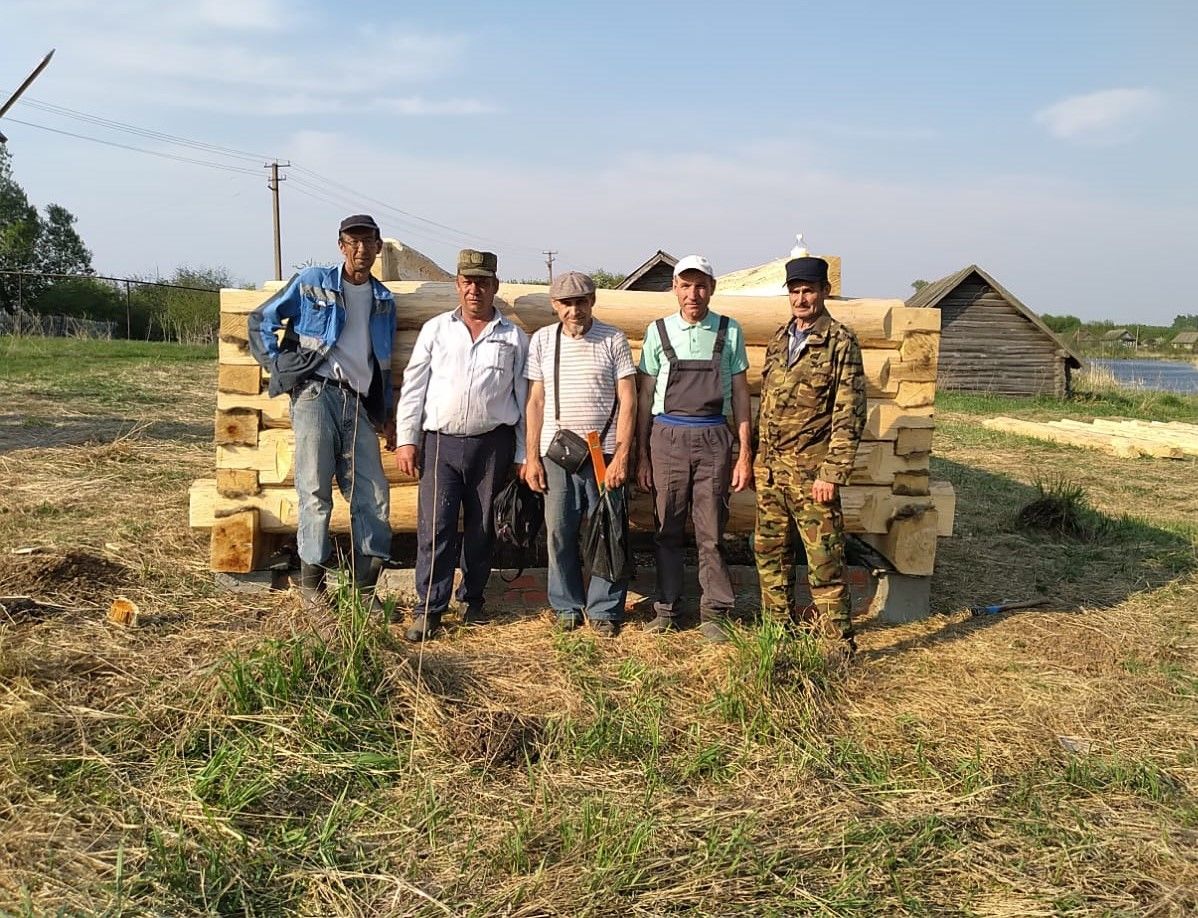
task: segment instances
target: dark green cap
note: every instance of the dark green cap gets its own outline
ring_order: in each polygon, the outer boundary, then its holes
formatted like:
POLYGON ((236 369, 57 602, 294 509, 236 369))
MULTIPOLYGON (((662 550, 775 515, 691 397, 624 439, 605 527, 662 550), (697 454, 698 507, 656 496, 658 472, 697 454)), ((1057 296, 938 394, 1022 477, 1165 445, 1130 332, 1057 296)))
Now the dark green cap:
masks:
POLYGON ((467 276, 497 277, 497 257, 495 253, 479 251, 471 249, 464 249, 459 252, 457 270, 457 274, 467 276))

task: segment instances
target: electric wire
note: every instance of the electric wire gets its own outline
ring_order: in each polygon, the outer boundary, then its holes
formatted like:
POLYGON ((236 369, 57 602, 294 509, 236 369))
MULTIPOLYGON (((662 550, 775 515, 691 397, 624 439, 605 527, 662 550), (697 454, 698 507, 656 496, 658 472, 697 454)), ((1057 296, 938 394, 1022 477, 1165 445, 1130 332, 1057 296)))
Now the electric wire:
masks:
POLYGON ((51 127, 6 116, 5 121, 61 135, 93 142, 117 148, 149 155, 165 159, 203 166, 224 171, 257 176, 261 174, 258 170, 198 159, 160 151, 156 151, 51 127))

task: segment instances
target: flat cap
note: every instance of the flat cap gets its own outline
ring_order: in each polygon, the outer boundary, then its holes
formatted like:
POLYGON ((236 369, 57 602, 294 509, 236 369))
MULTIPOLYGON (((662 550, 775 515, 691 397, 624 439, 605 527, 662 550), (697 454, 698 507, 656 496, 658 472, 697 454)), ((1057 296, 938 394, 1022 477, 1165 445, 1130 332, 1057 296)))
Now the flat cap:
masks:
POLYGON ((594 293, 596 289, 593 279, 589 276, 580 272, 570 271, 555 276, 550 286, 549 294, 551 299, 558 300, 574 298, 586 296, 594 293))
POLYGON ((466 276, 489 277, 493 278, 497 277, 497 257, 495 253, 468 249, 464 249, 459 252, 457 267, 457 275, 466 276))
POLYGON ((340 222, 339 233, 352 229, 371 229, 377 234, 381 235, 378 225, 372 216, 365 214, 356 214, 347 217, 340 222))
POLYGON ((796 281, 804 281, 822 284, 828 284, 829 264, 822 258, 807 256, 790 259, 785 265, 787 285, 796 281))

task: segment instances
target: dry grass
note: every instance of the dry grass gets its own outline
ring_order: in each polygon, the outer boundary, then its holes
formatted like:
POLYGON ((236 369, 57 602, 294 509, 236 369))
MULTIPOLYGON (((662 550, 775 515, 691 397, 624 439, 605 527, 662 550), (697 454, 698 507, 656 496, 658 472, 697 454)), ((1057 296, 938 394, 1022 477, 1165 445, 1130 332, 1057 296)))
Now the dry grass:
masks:
POLYGON ((206 571, 205 543, 186 530, 186 489, 211 463, 212 366, 174 373, 169 407, 147 397, 120 411, 111 391, 148 386, 136 360, 109 377, 104 400, 40 400, 48 384, 35 373, 5 381, 27 429, 98 430, 72 443, 0 445, 0 560, 0 595, 27 595, 54 605, 0 617, 0 910, 16 914, 644 914, 1189 914, 1198 908, 1198 584, 1193 513, 1198 485, 1167 461, 1119 462, 987 433, 959 412, 938 432, 936 476, 952 478, 959 491, 958 537, 941 544, 933 618, 897 628, 864 621, 859 661, 846 671, 828 667, 818 646, 759 629, 717 648, 688 632, 661 640, 629 630, 615 642, 553 632, 545 620, 510 618, 491 628, 454 634, 417 654, 349 600, 314 621, 285 596, 216 594, 206 571), (1060 471, 1083 487, 1098 510, 1116 519, 1102 542, 1085 544, 1022 533, 1013 523, 1037 479, 1060 471), (972 618, 968 605, 1044 594, 1047 608, 972 618), (103 611, 118 592, 143 608, 141 628, 107 625, 103 611))

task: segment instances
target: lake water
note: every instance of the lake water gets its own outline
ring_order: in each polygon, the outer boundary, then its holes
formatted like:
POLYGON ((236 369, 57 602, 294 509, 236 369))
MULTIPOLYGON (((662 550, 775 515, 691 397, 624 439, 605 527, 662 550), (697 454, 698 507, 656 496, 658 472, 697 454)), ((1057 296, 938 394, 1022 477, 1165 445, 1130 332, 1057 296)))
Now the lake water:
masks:
POLYGON ((1108 360, 1094 359, 1093 364, 1111 369, 1116 381, 1126 385, 1135 385, 1150 389, 1182 393, 1198 393, 1198 367, 1186 362, 1163 360, 1108 360))

